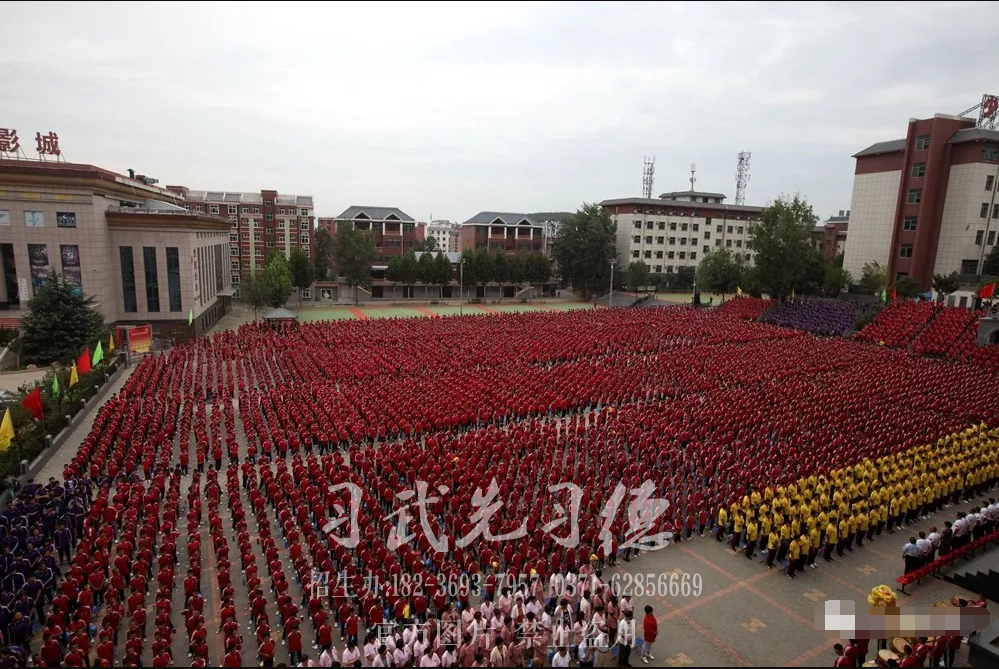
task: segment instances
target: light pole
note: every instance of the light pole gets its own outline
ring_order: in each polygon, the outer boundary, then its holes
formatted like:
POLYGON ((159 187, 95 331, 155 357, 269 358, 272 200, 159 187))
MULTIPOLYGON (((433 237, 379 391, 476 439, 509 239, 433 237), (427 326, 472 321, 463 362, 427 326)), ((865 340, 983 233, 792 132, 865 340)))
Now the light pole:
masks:
POLYGON ((610 282, 609 301, 608 306, 610 309, 613 305, 613 291, 614 269, 616 264, 616 260, 617 259, 613 258, 609 260, 611 269, 610 276, 610 282))
POLYGON ((464 291, 463 282, 463 260, 459 260, 459 273, 460 277, 459 282, 459 289, 460 293, 459 302, 459 315, 463 317, 463 289, 464 291))

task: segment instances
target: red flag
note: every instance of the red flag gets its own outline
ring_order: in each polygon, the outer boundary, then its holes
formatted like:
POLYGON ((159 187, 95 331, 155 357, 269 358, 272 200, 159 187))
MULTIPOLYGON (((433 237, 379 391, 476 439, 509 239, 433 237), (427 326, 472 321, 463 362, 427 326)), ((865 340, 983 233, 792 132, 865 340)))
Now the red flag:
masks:
POLYGON ((996 282, 992 282, 992 283, 982 287, 979 293, 978 297, 982 299, 991 299, 995 297, 996 282))
POLYGON ((82 354, 78 357, 77 364, 78 372, 82 375, 91 371, 91 365, 89 348, 86 348, 82 354))
POLYGON ((43 420, 43 411, 40 387, 36 387, 31 393, 22 400, 22 406, 27 409, 39 420, 43 420))
POLYGON ((122 342, 122 334, 120 326, 115 326, 115 333, 114 337, 116 346, 120 346, 122 342))
POLYGON ((892 301, 896 301, 897 299, 897 292, 896 288, 893 287, 893 290, 891 296, 892 301))

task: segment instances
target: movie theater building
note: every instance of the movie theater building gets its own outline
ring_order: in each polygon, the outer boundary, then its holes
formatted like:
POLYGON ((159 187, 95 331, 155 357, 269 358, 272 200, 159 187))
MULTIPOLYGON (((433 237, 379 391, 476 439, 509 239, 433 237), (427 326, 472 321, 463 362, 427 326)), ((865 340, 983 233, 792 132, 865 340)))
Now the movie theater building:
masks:
POLYGON ((0 282, 0 308, 8 318, 24 316, 28 300, 53 271, 94 298, 107 324, 152 324, 154 337, 181 340, 204 333, 231 309, 232 284, 229 269, 230 225, 227 219, 186 210, 180 195, 154 185, 153 179, 127 177, 92 165, 57 162, 0 159, 0 256, 3 278, 0 282))

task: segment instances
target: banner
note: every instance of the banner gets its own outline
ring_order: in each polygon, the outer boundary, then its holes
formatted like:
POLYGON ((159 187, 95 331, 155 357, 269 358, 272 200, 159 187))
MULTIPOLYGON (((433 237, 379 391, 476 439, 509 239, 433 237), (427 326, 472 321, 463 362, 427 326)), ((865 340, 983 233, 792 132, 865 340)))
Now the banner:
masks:
POLYGON ((43 244, 28 244, 29 265, 33 288, 38 288, 44 285, 49 275, 49 262, 47 246, 43 244))
POLYGON ((82 273, 80 262, 79 245, 61 245, 60 247, 63 278, 66 284, 72 286, 74 295, 82 295, 82 273))
POLYGON ((145 325, 131 328, 128 331, 129 348, 132 353, 149 353, 151 349, 151 325, 145 325))

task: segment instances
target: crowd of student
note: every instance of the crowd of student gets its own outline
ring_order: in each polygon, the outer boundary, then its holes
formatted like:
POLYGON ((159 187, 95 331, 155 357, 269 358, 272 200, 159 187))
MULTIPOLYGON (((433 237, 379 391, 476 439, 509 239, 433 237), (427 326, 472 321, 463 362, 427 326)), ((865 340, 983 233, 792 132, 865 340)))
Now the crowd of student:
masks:
POLYGON ((321 661, 385 663, 385 652, 419 664, 519 662, 588 658, 595 646, 615 647, 619 662, 656 628, 635 628, 635 612, 600 579, 599 566, 614 559, 631 529, 625 512, 632 490, 646 481, 669 506, 643 528, 648 536, 668 531, 685 538, 724 507, 737 547, 753 522, 759 548, 765 521, 788 553, 816 528, 835 544, 857 540, 863 516, 869 531, 960 492, 995 482, 995 432, 979 428, 936 442, 974 420, 999 423, 999 380, 979 369, 679 308, 517 316, 316 324, 275 332, 257 325, 211 336, 142 361, 120 393, 109 400, 64 472, 64 485, 28 486, 4 516, 2 556, 25 581, 3 580, 4 596, 44 630, 37 644, 11 633, 7 639, 42 662, 135 666, 143 656, 167 667, 178 644, 194 666, 259 662, 300 661, 312 641, 321 661), (429 502, 426 527, 413 506, 408 539, 394 546, 392 513, 420 480, 440 500, 429 502), (553 501, 566 505, 570 492, 550 489, 564 482, 579 486, 579 540, 565 544, 571 528, 545 529, 560 520, 553 501), (359 489, 357 545, 347 548, 350 524, 325 532, 354 501, 345 482, 359 489), (494 483, 500 508, 477 529, 475 492, 494 483), (485 596, 444 586, 469 575, 480 576, 485 596), (629 494, 606 526, 603 511, 621 483, 629 494), (204 610, 207 592, 219 607, 220 629, 206 629, 204 610), (399 579, 419 576, 423 592, 401 592, 399 579), (522 541, 489 539, 523 527, 529 531, 522 541), (326 598, 317 592, 317 574, 333 575, 326 598), (504 593, 503 578, 537 577, 504 593), (444 620, 457 622, 453 640, 437 632, 444 620), (61 575, 53 553, 74 561, 61 575), (333 646, 337 633, 354 644, 333 646), (213 582, 202 582, 207 559, 213 582), (182 584, 183 606, 172 594, 182 584))

